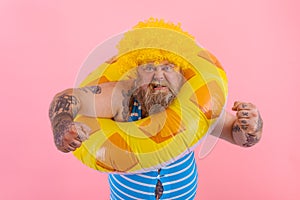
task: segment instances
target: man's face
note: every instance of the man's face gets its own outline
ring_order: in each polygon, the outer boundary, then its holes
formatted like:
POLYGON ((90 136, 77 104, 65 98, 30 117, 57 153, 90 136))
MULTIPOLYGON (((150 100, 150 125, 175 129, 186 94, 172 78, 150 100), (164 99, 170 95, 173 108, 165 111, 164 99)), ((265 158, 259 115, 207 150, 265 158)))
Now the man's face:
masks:
POLYGON ((166 61, 165 61, 157 65, 152 64, 154 63, 150 63, 138 66, 138 76, 137 80, 138 86, 146 87, 151 86, 153 90, 153 94, 163 93, 167 93, 171 92, 176 95, 179 91, 183 83, 183 77, 181 73, 180 72, 180 67, 174 65, 166 61))
POLYGON ((144 108, 149 115, 153 113, 158 112, 167 107, 177 95, 182 85, 184 80, 179 67, 172 64, 166 61, 159 64, 160 65, 155 65, 152 63, 150 63, 138 66, 137 71, 138 75, 137 80, 138 95, 144 105, 144 108))

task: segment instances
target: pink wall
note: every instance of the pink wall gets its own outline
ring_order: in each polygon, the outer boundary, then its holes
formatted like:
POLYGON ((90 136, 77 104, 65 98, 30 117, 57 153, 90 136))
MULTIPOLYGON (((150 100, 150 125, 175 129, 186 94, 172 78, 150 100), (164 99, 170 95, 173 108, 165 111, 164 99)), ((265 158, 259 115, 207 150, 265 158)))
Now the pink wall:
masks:
POLYGON ((244 1, 236 0, 218 1, 214 0, 206 1, 163 1, 153 0, 149 2, 128 0, 124 1, 87 1, 80 3, 72 1, 2 0, 0 4, 0 56, 2 65, 0 69, 1 79, 1 132, 0 199, 11 200, 24 199, 28 200, 51 199, 61 200, 66 199, 88 199, 92 200, 108 199, 108 191, 107 176, 90 169, 80 163, 72 156, 58 152, 54 147, 47 114, 48 106, 54 94, 62 89, 73 86, 78 72, 82 63, 92 49, 109 37, 128 29, 140 20, 144 20, 151 16, 164 18, 176 22, 181 22, 183 27, 196 37, 199 42, 210 50, 221 60, 228 74, 230 92, 228 109, 237 99, 256 103, 260 109, 265 123, 263 140, 256 147, 244 149, 219 141, 213 151, 206 157, 198 160, 199 184, 197 199, 217 200, 222 199, 236 199, 250 200, 254 199, 291 200, 300 199, 299 182, 300 159, 298 145, 300 139, 299 126, 299 94, 300 81, 299 74, 300 30, 299 2, 295 0, 260 0, 244 1))

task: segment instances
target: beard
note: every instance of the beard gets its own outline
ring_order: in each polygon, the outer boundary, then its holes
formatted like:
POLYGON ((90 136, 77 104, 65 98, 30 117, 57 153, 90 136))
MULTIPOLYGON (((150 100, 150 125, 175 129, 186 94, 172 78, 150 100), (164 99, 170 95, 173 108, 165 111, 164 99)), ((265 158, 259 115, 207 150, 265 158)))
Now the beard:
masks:
POLYGON ((169 87, 165 85, 163 90, 157 90, 154 88, 158 87, 154 84, 150 83, 148 86, 140 87, 139 87, 133 95, 134 98, 138 100, 141 105, 142 113, 143 117, 145 117, 162 111, 166 109, 176 97, 176 92, 169 87))

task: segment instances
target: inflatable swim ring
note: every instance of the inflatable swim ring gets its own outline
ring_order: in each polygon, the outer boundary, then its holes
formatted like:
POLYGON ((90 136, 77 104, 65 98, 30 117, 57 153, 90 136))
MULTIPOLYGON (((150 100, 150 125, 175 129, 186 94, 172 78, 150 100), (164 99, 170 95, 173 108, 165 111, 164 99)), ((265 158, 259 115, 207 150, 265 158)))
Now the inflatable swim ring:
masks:
POLYGON ((133 78, 135 69, 138 65, 152 61, 158 62, 166 60, 182 68, 182 73, 186 80, 177 97, 168 108, 164 111, 134 122, 117 122, 111 119, 93 118, 79 115, 74 121, 83 122, 91 127, 92 131, 88 140, 84 141, 81 147, 74 151, 74 155, 86 165, 101 172, 118 173, 138 173, 153 170, 165 166, 189 152, 208 134, 212 131, 224 111, 227 97, 227 80, 225 72, 215 57, 205 49, 198 45, 192 36, 181 30, 180 26, 151 19, 147 22, 141 22, 131 30, 125 33, 118 44, 118 55, 102 64, 82 81, 81 87, 99 84, 111 81, 118 81, 133 78))

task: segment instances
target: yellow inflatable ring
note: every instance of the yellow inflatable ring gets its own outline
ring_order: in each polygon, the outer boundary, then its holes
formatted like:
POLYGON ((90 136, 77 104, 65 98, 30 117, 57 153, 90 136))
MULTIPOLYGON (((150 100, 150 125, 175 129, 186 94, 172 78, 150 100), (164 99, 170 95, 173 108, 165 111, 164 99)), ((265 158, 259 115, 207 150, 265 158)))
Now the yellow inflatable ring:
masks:
POLYGON ((186 81, 173 103, 164 111, 134 122, 117 122, 109 119, 78 116, 74 121, 83 122, 91 127, 92 132, 88 140, 84 141, 81 147, 74 151, 74 155, 86 165, 99 171, 113 173, 139 173, 163 167, 189 152, 198 144, 205 135, 210 133, 224 111, 228 92, 226 75, 220 64, 214 56, 196 43, 193 37, 172 24, 167 27, 163 27, 164 22, 154 21, 140 24, 132 30, 125 33, 118 45, 118 55, 109 61, 102 64, 95 70, 87 76, 80 86, 82 87, 110 81, 117 81, 133 77, 129 75, 137 65, 154 60, 158 62, 166 59, 175 64, 182 67, 182 71, 186 81))

